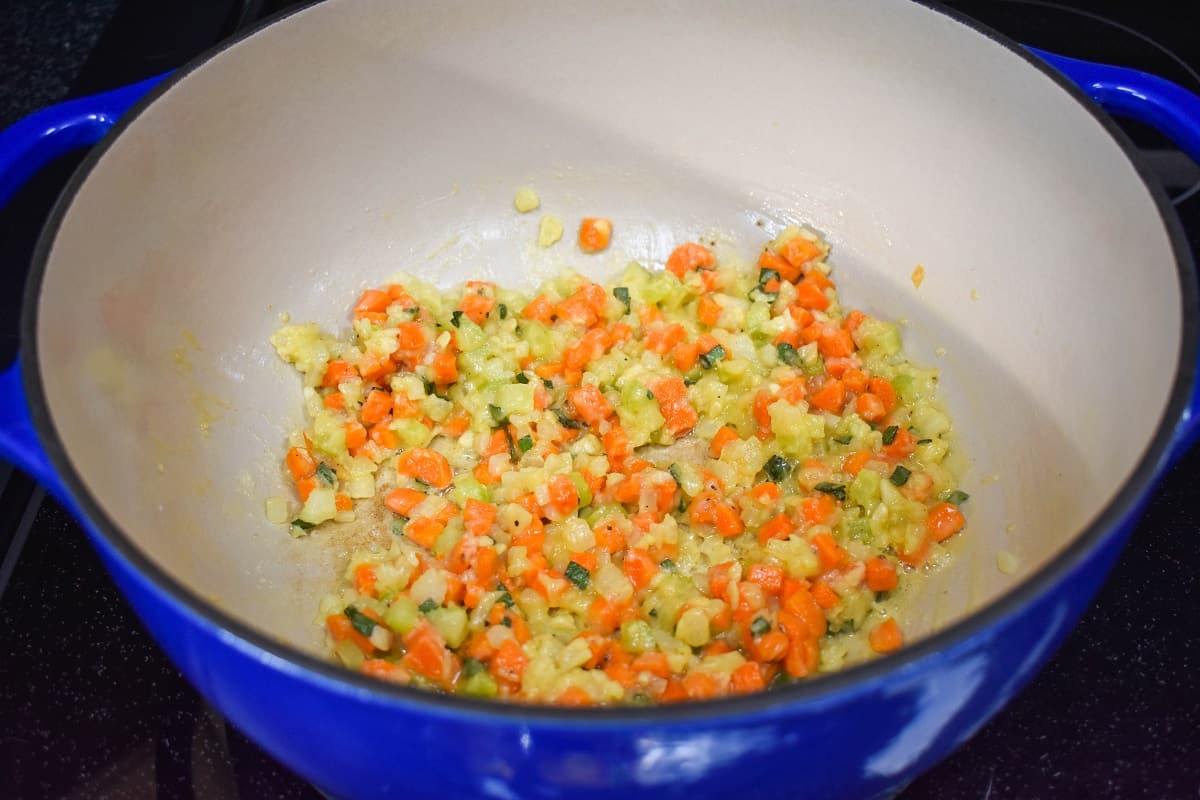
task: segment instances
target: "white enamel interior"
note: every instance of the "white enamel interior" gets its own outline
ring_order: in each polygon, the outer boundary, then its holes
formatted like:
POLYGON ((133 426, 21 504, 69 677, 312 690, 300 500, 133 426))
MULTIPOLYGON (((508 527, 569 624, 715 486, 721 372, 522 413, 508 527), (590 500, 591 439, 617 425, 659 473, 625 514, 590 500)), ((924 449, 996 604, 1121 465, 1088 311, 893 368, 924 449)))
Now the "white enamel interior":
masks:
POLYGON ((314 649, 316 598, 333 580, 348 537, 292 539, 264 519, 263 498, 285 491, 279 463, 286 432, 301 422, 299 381, 267 344, 281 311, 340 329, 359 290, 405 268, 447 284, 482 275, 525 286, 555 263, 605 277, 631 257, 659 265, 676 241, 713 233, 737 242, 748 257, 764 239, 754 222, 805 222, 828 235, 845 303, 908 322, 906 345, 919 359, 942 366, 944 391, 973 464, 967 478, 970 526, 953 564, 912 600, 910 630, 928 631, 993 598, 1069 543, 1127 479, 1165 409, 1178 355, 1181 301, 1171 246, 1152 199, 1118 146, 1087 111, 1023 58, 953 20, 909 2, 566 2, 410 2, 334 0, 298 13, 218 55, 167 91, 126 130, 98 163, 69 207, 50 256, 38 313, 39 357, 50 411, 67 453, 102 507, 154 562, 225 611, 268 634, 314 649), (513 213, 510 198, 518 185, 537 186, 545 209, 572 223, 587 213, 614 219, 615 247, 602 257, 585 257, 567 240, 545 254, 532 246, 538 216, 513 213), (1006 577, 995 565, 1002 548, 1020 558, 1020 574, 1006 577), (919 290, 909 280, 917 263, 927 270, 919 290))

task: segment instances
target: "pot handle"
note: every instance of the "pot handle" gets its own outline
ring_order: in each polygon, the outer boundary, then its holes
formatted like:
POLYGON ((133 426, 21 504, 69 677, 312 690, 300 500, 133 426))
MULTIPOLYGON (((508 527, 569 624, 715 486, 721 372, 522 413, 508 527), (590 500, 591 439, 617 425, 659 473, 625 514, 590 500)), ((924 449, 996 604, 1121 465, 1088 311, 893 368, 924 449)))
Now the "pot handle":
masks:
MULTIPOLYGON (((1150 125, 1169 138, 1194 161, 1200 164, 1200 97, 1165 79, 1133 69, 1083 61, 1028 47, 1031 52, 1056 69, 1078 86, 1107 112, 1116 116, 1125 116, 1150 125)), ((1170 453, 1170 461, 1176 461, 1200 439, 1200 369, 1196 369, 1190 401, 1178 422, 1170 453)))
POLYGON ((1115 116, 1127 117, 1152 126, 1171 140, 1193 160, 1200 164, 1200 97, 1170 81, 1135 69, 1096 63, 1068 57, 1029 47, 1029 51, 1064 75, 1107 112, 1115 116))
MULTIPOLYGON (((165 77, 161 75, 107 92, 62 103, 31 114, 0 132, 0 208, 4 205, 25 181, 51 160, 72 150, 93 145, 101 139, 124 113, 165 77)), ((40 442, 31 418, 23 383, 19 358, 0 373, 0 457, 21 468, 60 499, 66 499, 67 495, 40 442)))

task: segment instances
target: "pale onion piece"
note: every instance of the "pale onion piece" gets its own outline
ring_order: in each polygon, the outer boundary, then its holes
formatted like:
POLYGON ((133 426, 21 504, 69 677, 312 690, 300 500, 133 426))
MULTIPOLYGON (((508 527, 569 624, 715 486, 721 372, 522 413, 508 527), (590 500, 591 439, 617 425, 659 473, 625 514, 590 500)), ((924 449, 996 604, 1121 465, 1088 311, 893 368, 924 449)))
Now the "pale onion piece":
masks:
POLYGON ((276 524, 280 524, 288 522, 291 517, 288 500, 284 497, 278 496, 272 496, 267 498, 265 505, 265 512, 269 522, 276 524))
POLYGON ((527 213, 536 209, 540 206, 540 199, 537 193, 534 189, 527 187, 522 187, 517 190, 515 194, 513 203, 516 210, 521 213, 527 213))
POLYGON ((997 554, 997 567, 999 571, 1006 575, 1014 575, 1019 570, 1020 564, 1016 555, 1006 550, 1000 550, 997 554))
POLYGON ((391 649, 393 637, 391 631, 384 626, 376 624, 369 638, 372 645, 378 650, 385 651, 391 649))
POLYGON ((420 606, 428 600, 432 600, 440 606, 444 601, 447 591, 447 582, 443 573, 438 569, 428 569, 412 585, 410 592, 411 599, 420 606))

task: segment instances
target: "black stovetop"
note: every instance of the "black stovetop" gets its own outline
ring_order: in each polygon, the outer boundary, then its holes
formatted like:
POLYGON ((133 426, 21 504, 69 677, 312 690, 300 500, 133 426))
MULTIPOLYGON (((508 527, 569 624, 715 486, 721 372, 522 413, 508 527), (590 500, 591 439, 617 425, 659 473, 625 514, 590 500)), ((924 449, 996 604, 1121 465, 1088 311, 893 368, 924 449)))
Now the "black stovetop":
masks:
MULTIPOLYGON (((0 798, 319 798, 315 791, 263 753, 205 704, 164 657, 116 590, 76 523, 23 476, 0 464, 0 798)), ((1170 472, 1093 607, 1043 673, 970 742, 903 793, 902 798, 1198 797, 1200 784, 1200 507, 1192 500, 1200 472, 1200 448, 1170 472)), ((247 23, 290 4, 279 0, 198 0, 192 3, 127 0, 9 0, 0 20, 0 127, 46 103, 114 87, 170 69, 247 23)), ((1200 28, 1186 23, 1181 2, 1074 2, 1067 4, 1127 25, 1158 42, 1046 2, 960 1, 949 4, 1033 46, 1158 72, 1200 93, 1200 81, 1161 49, 1200 67, 1200 28)), ((9 287, 0 302, 0 364, 14 352, 19 288, 37 230, 81 154, 74 154, 47 168, 0 213, 0 252, 9 287)), ((1152 132, 1130 125, 1128 129, 1174 196, 1183 194, 1200 172, 1152 132)), ((1200 253, 1200 195, 1178 204, 1195 252, 1200 253)))

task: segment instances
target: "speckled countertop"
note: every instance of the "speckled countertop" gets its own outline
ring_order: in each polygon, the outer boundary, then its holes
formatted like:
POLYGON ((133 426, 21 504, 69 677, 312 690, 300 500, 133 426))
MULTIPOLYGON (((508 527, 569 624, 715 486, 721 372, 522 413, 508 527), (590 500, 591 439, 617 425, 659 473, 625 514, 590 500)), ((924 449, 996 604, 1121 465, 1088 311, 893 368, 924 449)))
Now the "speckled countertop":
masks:
MULTIPOLYGON (((80 531, 55 504, 43 503, 8 587, 0 598, 0 797, 179 797, 314 798, 318 795, 217 719, 164 658, 116 591, 80 531)), ((903 798, 1167 798, 1200 796, 1200 508, 1194 488, 1200 480, 1199 449, 1184 459, 1166 478, 1113 573, 1085 618, 1039 677, 971 741, 904 792, 903 798)), ((65 96, 119 1, 9 0, 0 16, 0 126, 65 96)), ((1200 253, 1200 205, 1193 201, 1181 209, 1195 249, 1200 253)))

